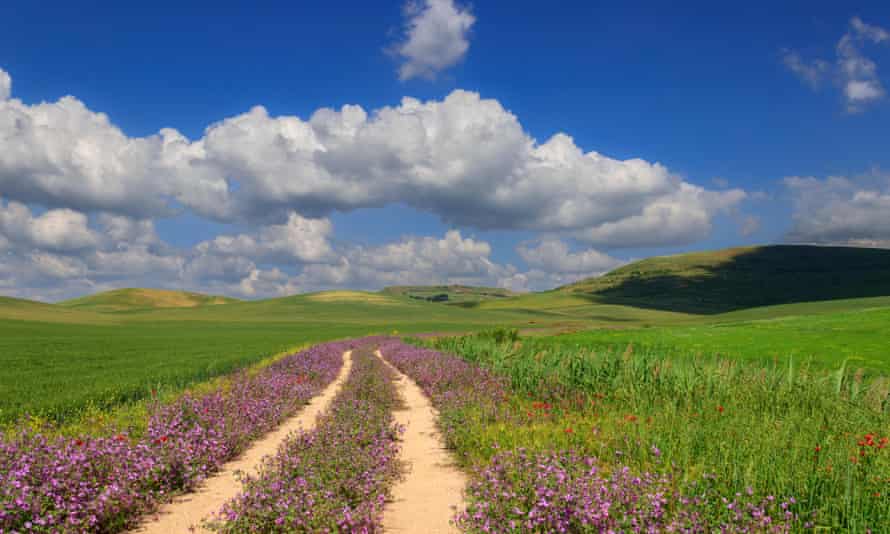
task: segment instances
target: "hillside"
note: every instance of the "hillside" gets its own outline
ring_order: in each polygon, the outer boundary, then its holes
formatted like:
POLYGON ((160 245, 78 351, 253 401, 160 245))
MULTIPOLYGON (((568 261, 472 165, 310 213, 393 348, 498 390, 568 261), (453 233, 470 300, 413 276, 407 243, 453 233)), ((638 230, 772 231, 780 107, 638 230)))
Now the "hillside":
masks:
POLYGON ((91 311, 59 307, 53 304, 9 297, 0 296, 0 321, 6 320, 19 321, 30 321, 44 323, 106 324, 113 322, 113 317, 96 313, 91 311))
POLYGON ((384 288, 381 293, 386 294, 404 296, 412 299, 458 305, 470 305, 484 301, 501 299, 516 296, 514 292, 502 288, 480 287, 460 285, 442 285, 438 286, 392 286, 384 288))
POLYGON ((554 291, 582 296, 594 302, 698 314, 713 314, 760 306, 890 295, 890 250, 843 247, 780 245, 757 247, 746 247, 650 258, 624 266, 600 277, 590 278, 559 288, 554 291))
POLYGON ((99 293, 58 303, 59 306, 78 309, 106 312, 113 312, 165 308, 193 308, 193 307, 234 303, 239 301, 233 298, 181 291, 139 288, 126 288, 99 293))

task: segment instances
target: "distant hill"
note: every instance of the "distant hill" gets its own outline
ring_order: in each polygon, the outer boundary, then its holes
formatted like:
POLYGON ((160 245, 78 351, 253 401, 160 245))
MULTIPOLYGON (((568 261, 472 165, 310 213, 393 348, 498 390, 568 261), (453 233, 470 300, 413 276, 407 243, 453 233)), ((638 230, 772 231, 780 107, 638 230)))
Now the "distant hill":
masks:
POLYGON ((111 322, 113 319, 106 315, 98 314, 88 310, 80 310, 60 307, 53 304, 9 297, 0 296, 0 320, 31 321, 46 323, 69 323, 92 324, 103 324, 111 322))
POLYGON ((239 301, 233 298, 181 291, 139 288, 126 288, 99 293, 58 303, 58 305, 70 308, 106 312, 112 312, 164 308, 183 308, 234 303, 239 301))
POLYGON ((599 277, 589 278, 554 290, 586 297, 595 302, 700 314, 720 313, 752 307, 802 302, 890 295, 890 250, 847 247, 833 247, 790 245, 746 247, 651 258, 629 264, 599 277))
POLYGON ((393 286, 384 288, 381 293, 385 294, 402 296, 417 300, 467 306, 484 301, 500 299, 516 296, 518 294, 502 288, 479 287, 460 285, 443 285, 441 286, 393 286))

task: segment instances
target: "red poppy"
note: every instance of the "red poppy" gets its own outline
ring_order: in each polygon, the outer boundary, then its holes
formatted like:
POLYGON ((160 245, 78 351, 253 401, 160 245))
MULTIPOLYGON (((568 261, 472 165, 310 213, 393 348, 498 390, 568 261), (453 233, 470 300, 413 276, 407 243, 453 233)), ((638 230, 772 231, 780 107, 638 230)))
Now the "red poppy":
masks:
POLYGON ((573 433, 573 429, 569 427, 564 430, 565 433, 569 434, 573 433))
POLYGON ((722 405, 718 405, 717 407, 717 411, 720 413, 723 413, 724 411, 724 407, 722 405))
POLYGON ((84 442, 81 440, 79 439, 75 441, 75 445, 79 447, 80 447, 84 446, 84 442))
POLYGON ((168 438, 167 436, 162 436, 160 439, 161 442, 167 442, 168 438))

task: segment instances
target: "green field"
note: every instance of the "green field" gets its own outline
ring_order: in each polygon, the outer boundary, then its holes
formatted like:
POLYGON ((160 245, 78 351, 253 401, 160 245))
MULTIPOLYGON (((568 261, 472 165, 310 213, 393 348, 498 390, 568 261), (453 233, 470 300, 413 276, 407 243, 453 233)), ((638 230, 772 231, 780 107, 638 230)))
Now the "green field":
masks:
MULTIPOLYGON (((886 494, 890 455, 886 448, 890 423, 890 382, 886 377, 869 379, 847 368, 828 373, 809 367, 751 360, 742 361, 730 354, 693 357, 655 348, 603 347, 593 334, 524 339, 508 331, 500 330, 469 336, 417 341, 460 356, 507 378, 516 396, 497 410, 471 405, 443 415, 453 421, 452 439, 465 464, 486 465, 498 451, 524 450, 534 452, 570 450, 598 458, 606 470, 630 466, 635 474, 650 471, 679 473, 679 484, 695 483, 704 477, 720 496, 730 497, 751 488, 757 493, 782 498, 796 495, 815 516, 816 524, 827 531, 885 532, 890 503, 886 494)), ((841 316, 813 328, 838 328, 854 341, 856 322, 841 316)), ((763 335, 761 330, 740 328, 736 334, 748 333, 755 339, 763 335)), ((871 320, 886 324, 887 311, 871 320)))
POLYGON ((332 291, 259 301, 245 301, 190 293, 126 288, 52 305, 0 296, 0 422, 9 423, 26 413, 60 421, 75 419, 88 407, 105 410, 145 398, 152 389, 175 391, 304 343, 375 333, 468 332, 499 326, 518 328, 523 334, 541 336, 540 343, 595 349, 632 347, 684 356, 718 354, 731 358, 812 362, 814 368, 837 369, 842 363, 879 372, 890 372, 890 357, 886 354, 890 333, 890 294, 890 251, 816 247, 762 247, 648 259, 621 268, 610 274, 546 292, 518 295, 489 288, 399 286, 378 292, 332 291), (755 282, 768 289, 784 283, 785 288, 764 297, 750 287, 755 282), (818 289, 829 297, 855 294, 858 298, 808 301, 818 289), (841 283, 823 287, 814 283, 840 276, 841 283), (449 301, 428 298, 445 293, 449 301), (771 306, 748 306, 763 301, 771 306))
POLYGON ((772 309, 748 310, 744 313, 722 315, 719 323, 695 325, 660 326, 648 328, 614 329, 598 329, 547 338, 546 342, 553 345, 573 345, 586 348, 625 350, 628 346, 680 356, 717 355, 737 359, 787 362, 790 358, 799 364, 811 362, 816 369, 836 369, 845 363, 850 367, 890 373, 890 327, 890 298, 878 299, 858 299, 832 303, 838 306, 809 306, 810 315, 800 315, 802 305, 772 309), (773 316, 765 319, 737 320, 732 319, 746 316, 773 316), (836 311, 831 308, 844 308, 843 303, 852 310, 836 311))
MULTIPOLYGON (((483 313, 403 298, 358 292, 328 292, 254 302, 235 302, 174 308, 156 307, 143 300, 133 304, 127 293, 79 300, 76 307, 53 305, 10 299, 0 300, 0 363, 5 371, 0 376, 0 422, 9 423, 26 413, 58 421, 68 421, 90 407, 102 410, 148 397, 151 391, 176 390, 243 367, 270 355, 306 343, 376 333, 450 331, 469 331, 484 325, 520 323, 525 317, 512 313, 483 313), (96 308, 115 311, 96 312, 96 308)), ((162 303, 170 302, 167 295, 162 295, 162 303)))

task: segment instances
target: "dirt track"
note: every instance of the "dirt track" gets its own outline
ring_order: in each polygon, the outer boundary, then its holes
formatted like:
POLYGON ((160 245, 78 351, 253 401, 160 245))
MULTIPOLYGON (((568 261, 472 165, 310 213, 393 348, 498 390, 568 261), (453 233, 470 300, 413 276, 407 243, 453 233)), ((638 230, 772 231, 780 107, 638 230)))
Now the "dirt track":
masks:
MULTIPOLYGON (((384 531, 395 533, 424 533, 433 534, 459 532, 450 522, 458 505, 462 502, 462 492, 466 483, 466 477, 455 465, 444 445, 436 427, 437 413, 419 387, 405 375, 399 372, 387 362, 399 377, 396 383, 405 402, 406 409, 395 412, 396 422, 407 427, 403 438, 401 458, 408 464, 409 470, 404 480, 394 488, 392 501, 385 508, 383 520, 384 531)), ((385 357, 377 350, 376 355, 385 361, 385 357)))
POLYGON ((256 442, 237 459, 224 465, 222 469, 194 492, 177 497, 174 501, 161 507, 158 513, 147 517, 134 532, 152 534, 175 534, 193 532, 209 532, 200 528, 201 520, 219 511, 224 503, 238 495, 243 485, 236 479, 235 472, 254 474, 264 457, 275 453, 287 435, 300 429, 310 429, 314 426, 317 416, 325 410, 340 390, 348 375, 351 368, 351 350, 343 354, 344 363, 336 379, 295 416, 287 420, 277 429, 271 432, 256 442))

